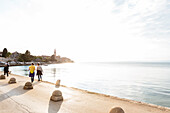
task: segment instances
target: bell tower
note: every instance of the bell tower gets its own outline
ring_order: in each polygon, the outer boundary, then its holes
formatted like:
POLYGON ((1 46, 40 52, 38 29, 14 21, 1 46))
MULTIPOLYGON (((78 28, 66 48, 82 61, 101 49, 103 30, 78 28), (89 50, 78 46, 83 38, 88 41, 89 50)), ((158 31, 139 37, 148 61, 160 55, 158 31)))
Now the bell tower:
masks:
POLYGON ((54 49, 54 54, 56 60, 56 49, 54 49))

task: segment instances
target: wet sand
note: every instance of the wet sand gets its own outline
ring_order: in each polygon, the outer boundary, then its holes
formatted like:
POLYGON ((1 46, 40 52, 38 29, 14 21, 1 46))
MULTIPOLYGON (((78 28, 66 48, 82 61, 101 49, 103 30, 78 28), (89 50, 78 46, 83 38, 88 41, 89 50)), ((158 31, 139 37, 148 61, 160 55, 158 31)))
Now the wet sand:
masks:
MULTIPOLYGON (((126 113, 170 113, 170 108, 163 107, 144 103, 139 102, 126 99, 123 99, 111 96, 95 93, 78 89, 69 87, 63 86, 56 88, 54 84, 49 82, 38 82, 36 79, 33 84, 34 89, 28 90, 23 90, 23 88, 24 84, 28 81, 30 81, 30 78, 22 76, 16 75, 12 75, 12 74, 4 80, 0 80, 0 113, 54 113, 108 113, 112 107, 122 107, 125 112, 126 113), (64 101, 56 102, 50 101, 50 97, 51 97, 53 91, 58 89, 61 91, 63 95, 64 101), (18 83, 14 84, 8 84, 8 82, 11 77, 15 77, 18 83)), ((2 74, 1 72, 0 75, 2 74)))

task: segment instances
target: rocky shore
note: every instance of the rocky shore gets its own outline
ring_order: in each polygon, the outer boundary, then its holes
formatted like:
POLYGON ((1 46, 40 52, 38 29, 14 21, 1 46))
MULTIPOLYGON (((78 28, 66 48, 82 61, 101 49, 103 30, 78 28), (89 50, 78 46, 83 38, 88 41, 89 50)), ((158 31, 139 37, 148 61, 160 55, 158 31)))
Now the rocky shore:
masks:
MULTIPOLYGON (((12 64, 9 66, 26 66, 31 64, 12 64)), ((0 65, 0 67, 4 67, 4 65, 0 65)))
MULTIPOLYGON (((121 107, 124 111, 126 113, 170 113, 170 108, 163 107, 144 103, 139 102, 126 99, 123 99, 111 96, 95 93, 87 91, 74 88, 72 88, 64 86, 56 87, 55 84, 48 82, 38 82, 36 79, 33 85, 33 89, 28 90, 24 90, 23 88, 26 82, 30 81, 30 78, 22 76, 10 74, 10 76, 0 80, 0 113, 54 113, 109 113, 110 109, 114 107, 121 107), (51 100, 50 99, 52 95, 55 90, 59 90, 62 92, 63 100, 64 101, 55 102, 51 100), (12 84, 8 84, 8 82, 13 76, 16 80, 16 83, 12 84)), ((1 76, 2 72, 0 72, 1 76)))
MULTIPOLYGON (((42 62, 30 62, 26 64, 11 64, 9 63, 10 66, 28 66, 32 64, 30 63, 33 63, 37 65, 37 63, 41 63, 39 64, 44 65, 46 66, 52 64, 61 64, 63 63, 55 62, 46 63, 42 62)), ((0 64, 0 67, 4 67, 5 64, 0 64)), ((68 63, 75 63, 73 62, 65 62, 68 63)))

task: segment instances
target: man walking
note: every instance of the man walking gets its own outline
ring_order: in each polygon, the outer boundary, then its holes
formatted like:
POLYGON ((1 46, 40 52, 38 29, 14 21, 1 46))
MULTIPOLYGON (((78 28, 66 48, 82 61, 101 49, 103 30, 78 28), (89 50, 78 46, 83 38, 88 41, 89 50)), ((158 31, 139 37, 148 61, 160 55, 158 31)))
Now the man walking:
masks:
POLYGON ((35 71, 34 73, 35 69, 34 63, 33 62, 29 68, 30 72, 29 73, 29 77, 31 77, 31 81, 33 84, 34 79, 35 71))
POLYGON ((4 67, 4 75, 8 74, 7 75, 8 78, 9 69, 9 66, 7 62, 4 67))

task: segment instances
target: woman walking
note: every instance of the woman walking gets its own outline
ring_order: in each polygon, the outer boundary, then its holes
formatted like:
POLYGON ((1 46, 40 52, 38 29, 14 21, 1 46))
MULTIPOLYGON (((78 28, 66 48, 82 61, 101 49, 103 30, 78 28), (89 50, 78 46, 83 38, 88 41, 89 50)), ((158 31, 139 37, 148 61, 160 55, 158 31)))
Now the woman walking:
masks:
POLYGON ((42 72, 43 72, 42 68, 38 62, 37 66, 37 70, 38 80, 39 82, 41 80, 42 82, 42 74, 43 76, 42 72))
POLYGON ((29 68, 30 71, 29 76, 30 78, 31 76, 31 81, 33 84, 34 79, 35 71, 34 73, 35 69, 34 63, 33 62, 29 68))

